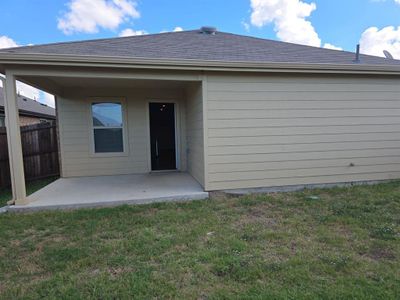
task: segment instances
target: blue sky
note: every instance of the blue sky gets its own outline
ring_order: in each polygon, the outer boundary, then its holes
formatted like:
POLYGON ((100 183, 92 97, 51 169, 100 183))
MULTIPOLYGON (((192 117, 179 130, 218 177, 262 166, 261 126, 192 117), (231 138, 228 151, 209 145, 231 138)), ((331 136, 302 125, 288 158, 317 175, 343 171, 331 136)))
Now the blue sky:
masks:
MULTIPOLYGON (((212 25, 223 31, 322 47, 354 51, 356 44, 361 41, 362 52, 374 55, 382 55, 382 50, 389 50, 396 58, 400 58, 400 0, 313 0, 201 0, 195 1, 177 0, 7 0, 0 0, 0 48, 18 45, 39 44, 64 41, 116 37, 123 34, 127 35, 155 33, 180 29, 186 30, 199 28, 203 25, 212 25)), ((43 93, 19 87, 26 97, 35 92, 35 97, 45 101, 43 93)))
MULTIPOLYGON (((178 26, 184 29, 194 29, 206 24, 216 26, 220 30, 242 34, 248 34, 260 37, 277 39, 273 23, 262 27, 250 26, 248 32, 243 25, 243 21, 251 25, 251 8, 249 0, 234 0, 230 1, 216 0, 183 1, 147 0, 136 1, 136 7, 140 14, 140 18, 133 18, 123 23, 115 29, 100 29, 98 33, 76 33, 67 35, 57 28, 57 22, 68 10, 69 0, 1 0, 0 5, 0 36, 7 36, 20 45, 48 43, 53 42, 118 36, 119 32, 126 28, 132 28, 136 30, 144 30, 150 33, 155 33, 165 30, 171 31, 178 26)), ((400 25, 400 5, 393 0, 380 1, 364 0, 332 1, 320 0, 302 1, 307 3, 314 2, 317 7, 308 19, 313 25, 322 40, 347 50, 353 50, 361 35, 366 29, 372 26, 380 28, 400 25)))

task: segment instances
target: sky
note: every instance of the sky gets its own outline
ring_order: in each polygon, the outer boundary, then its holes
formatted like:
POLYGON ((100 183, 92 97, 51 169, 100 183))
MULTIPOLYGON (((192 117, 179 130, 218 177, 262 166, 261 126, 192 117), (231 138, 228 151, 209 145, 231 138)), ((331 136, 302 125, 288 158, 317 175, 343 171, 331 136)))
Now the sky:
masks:
MULTIPOLYGON (((68 41, 92 39, 196 29, 206 25, 213 26, 222 31, 339 50, 354 51, 357 44, 361 43, 361 53, 383 56, 383 50, 387 50, 396 58, 400 59, 400 0, 234 0, 200 0, 194 1, 178 0, 7 0, 0 0, 0 48, 68 41)), ((52 96, 20 83, 17 88, 20 93, 54 107, 54 101, 52 96)))

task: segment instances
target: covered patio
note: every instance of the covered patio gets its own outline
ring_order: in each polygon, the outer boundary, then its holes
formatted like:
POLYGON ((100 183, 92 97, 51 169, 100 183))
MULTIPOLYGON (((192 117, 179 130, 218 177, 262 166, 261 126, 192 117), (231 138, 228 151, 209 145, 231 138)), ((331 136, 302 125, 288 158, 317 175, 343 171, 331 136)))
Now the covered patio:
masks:
POLYGON ((202 76, 188 71, 170 72, 139 69, 131 70, 114 68, 70 67, 45 66, 25 67, 11 66, 0 71, 5 73, 6 109, 9 151, 13 199, 10 207, 12 211, 107 206, 126 204, 138 204, 163 201, 203 199, 208 197, 208 193, 204 191, 203 148, 202 128, 196 126, 202 125, 202 111, 193 109, 201 108, 202 76), (21 147, 20 130, 16 104, 16 79, 55 95, 56 100, 61 172, 61 178, 34 194, 27 196, 26 191, 21 147), (119 153, 96 153, 94 149, 92 116, 90 111, 91 103, 105 101, 121 101, 123 120, 123 151, 119 153), (164 169, 155 169, 152 161, 153 145, 149 120, 149 103, 173 103, 175 111, 173 123, 175 127, 174 142, 175 151, 172 168, 164 169))
POLYGON ((16 205, 9 208, 10 211, 27 211, 57 209, 69 209, 89 207, 98 207, 115 206, 125 204, 143 204, 157 202, 194 200, 207 199, 208 193, 203 191, 202 187, 188 173, 175 172, 171 173, 156 173, 140 175, 126 175, 106 176, 67 178, 61 178, 33 194, 27 197, 28 205, 16 205))

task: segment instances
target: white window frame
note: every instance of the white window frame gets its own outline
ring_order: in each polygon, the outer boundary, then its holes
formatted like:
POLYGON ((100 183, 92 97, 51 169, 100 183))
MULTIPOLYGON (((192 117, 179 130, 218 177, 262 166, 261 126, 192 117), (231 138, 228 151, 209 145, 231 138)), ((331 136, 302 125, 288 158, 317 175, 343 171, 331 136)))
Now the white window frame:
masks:
POLYGON ((126 105, 126 99, 119 97, 95 97, 90 99, 88 107, 89 113, 89 139, 91 147, 90 148, 90 155, 93 157, 114 157, 127 156, 129 155, 128 142, 127 112, 126 105), (123 147, 124 152, 108 152, 110 153, 102 152, 95 152, 95 148, 94 129, 106 129, 121 128, 121 127, 103 127, 93 126, 92 105, 97 103, 117 103, 121 104, 122 116, 122 129, 123 147))

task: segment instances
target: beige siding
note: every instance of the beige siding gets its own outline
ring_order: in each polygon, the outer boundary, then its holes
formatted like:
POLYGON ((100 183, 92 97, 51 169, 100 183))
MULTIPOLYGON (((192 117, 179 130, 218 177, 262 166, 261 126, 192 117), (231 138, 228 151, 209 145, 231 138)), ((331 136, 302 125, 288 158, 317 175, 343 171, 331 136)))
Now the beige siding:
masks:
POLYGON ((187 146, 188 166, 187 164, 188 172, 204 187, 204 164, 203 121, 203 114, 202 89, 201 84, 197 84, 190 87, 187 91, 187 100, 186 109, 187 113, 186 117, 187 133, 187 146))
POLYGON ((310 76, 277 75, 263 76, 254 75, 248 76, 238 75, 208 75, 207 96, 207 114, 208 134, 207 141, 209 190, 343 182, 400 178, 400 80, 387 77, 380 77, 310 76))
POLYGON ((186 171, 186 163, 185 110, 185 103, 183 99, 183 92, 179 90, 159 89, 116 90, 106 89, 85 89, 84 91, 70 92, 63 97, 58 97, 58 112, 60 127, 60 142, 62 165, 62 177, 129 174, 150 172, 151 168, 150 159, 148 117, 148 102, 152 100, 177 101, 179 142, 180 146, 180 170, 186 171), (121 97, 126 99, 127 137, 128 152, 124 155, 108 157, 98 156, 92 153, 90 122, 90 107, 91 97, 108 97, 121 97))

